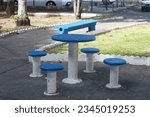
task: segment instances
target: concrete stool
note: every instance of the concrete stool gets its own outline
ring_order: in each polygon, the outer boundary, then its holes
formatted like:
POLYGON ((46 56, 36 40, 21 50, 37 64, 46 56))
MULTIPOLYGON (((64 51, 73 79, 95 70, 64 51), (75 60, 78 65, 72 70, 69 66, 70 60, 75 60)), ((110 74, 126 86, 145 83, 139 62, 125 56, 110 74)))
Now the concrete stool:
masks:
POLYGON ((47 52, 46 54, 46 51, 38 51, 32 50, 34 51, 30 51, 27 53, 29 54, 27 55, 32 57, 32 74, 31 72, 30 77, 41 77, 42 76, 40 68, 41 60, 40 62, 40 57, 45 56, 46 56, 47 52))
POLYGON ((47 78, 46 76, 47 82, 47 89, 44 93, 44 95, 50 96, 59 94, 57 93, 56 78, 56 74, 57 76, 56 72, 64 69, 64 67, 62 65, 58 64, 41 64, 40 68, 42 69, 40 70, 47 71, 47 78))
POLYGON ((124 59, 118 58, 108 58, 104 60, 104 63, 108 65, 109 65, 110 69, 110 80, 108 84, 106 84, 106 87, 109 88, 117 88, 122 87, 120 86, 122 85, 118 84, 119 76, 119 66, 122 65, 126 64, 126 61, 124 59))
POLYGON ((94 69, 94 61, 93 63, 94 59, 93 61, 94 57, 94 55, 93 57, 94 53, 98 53, 100 50, 96 48, 83 48, 82 47, 81 52, 86 53, 86 70, 83 71, 87 73, 92 73, 96 72, 94 69))

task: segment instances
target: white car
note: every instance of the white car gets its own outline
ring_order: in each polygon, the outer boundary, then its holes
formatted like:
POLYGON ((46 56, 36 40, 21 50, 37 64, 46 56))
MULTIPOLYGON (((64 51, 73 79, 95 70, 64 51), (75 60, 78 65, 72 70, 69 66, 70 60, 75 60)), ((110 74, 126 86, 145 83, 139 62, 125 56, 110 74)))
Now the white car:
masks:
POLYGON ((150 12, 150 0, 143 0, 139 1, 141 5, 141 11, 148 11, 149 10, 150 12))
MULTIPOLYGON (((72 2, 72 0, 26 0, 27 2, 27 6, 48 6, 46 7, 55 6, 70 6, 72 2)), ((19 4, 18 3, 18 0, 15 0, 15 5, 19 4)), ((9 0, 4 0, 4 2, 7 2, 9 0)))

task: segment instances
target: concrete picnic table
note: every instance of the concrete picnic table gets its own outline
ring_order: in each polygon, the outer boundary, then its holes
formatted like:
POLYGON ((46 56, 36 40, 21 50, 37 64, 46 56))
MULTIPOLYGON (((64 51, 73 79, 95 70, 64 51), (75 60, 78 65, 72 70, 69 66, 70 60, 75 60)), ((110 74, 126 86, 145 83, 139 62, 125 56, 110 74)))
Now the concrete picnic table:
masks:
POLYGON ((66 42, 69 43, 68 58, 68 78, 63 79, 63 81, 62 82, 70 84, 76 84, 82 82, 82 80, 78 78, 78 43, 81 42, 87 42, 94 41, 95 39, 95 37, 90 35, 78 34, 60 34, 52 36, 52 39, 56 41, 66 42))

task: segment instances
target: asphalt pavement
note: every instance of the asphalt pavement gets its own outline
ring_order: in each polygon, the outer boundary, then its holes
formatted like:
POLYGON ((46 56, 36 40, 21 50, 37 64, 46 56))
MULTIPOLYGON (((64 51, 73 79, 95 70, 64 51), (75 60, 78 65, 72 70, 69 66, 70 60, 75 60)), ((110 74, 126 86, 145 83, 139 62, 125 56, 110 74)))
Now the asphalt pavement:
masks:
MULTIPOLYGON (((58 89, 59 95, 55 96, 48 97, 43 95, 43 93, 46 89, 46 81, 44 77, 40 78, 30 78, 29 75, 31 73, 32 67, 30 62, 28 62, 28 58, 26 54, 29 50, 41 48, 39 47, 52 43, 51 36, 57 33, 55 30, 50 29, 46 29, 41 29, 18 34, 15 34, 0 38, 0 66, 1 64, 0 73, 0 99, 5 100, 9 99, 16 100, 27 100, 29 99, 34 100, 38 99, 41 100, 62 99, 66 100, 75 99, 79 100, 81 99, 86 100, 84 99, 93 100, 104 100, 129 99, 133 100, 140 99, 150 99, 150 87, 149 89, 150 83, 149 79, 150 77, 150 66, 136 66, 127 64, 121 67, 120 72, 120 83, 122 87, 118 89, 108 89, 104 86, 108 83, 109 79, 109 70, 108 66, 107 66, 102 63, 95 63, 95 68, 98 72, 91 74, 87 74, 82 71, 85 67, 85 63, 81 62, 79 65, 79 77, 83 79, 82 83, 74 85, 65 84, 60 81, 67 76, 67 63, 63 62, 65 69, 59 72, 57 80, 58 80, 58 89)), ((139 14, 133 11, 124 11, 125 12, 118 12, 115 17, 123 17, 117 20, 106 21, 97 25, 97 31, 96 33, 108 31, 123 26, 128 26, 129 24, 134 25, 137 23, 142 23, 146 21, 149 22, 147 15, 141 15, 141 19, 134 18, 130 17, 139 14), (127 12, 130 14, 127 18, 127 12), (121 16, 118 14, 122 14, 121 16)), ((82 30, 76 31, 76 33, 84 33, 87 31, 84 29, 82 30)), ((96 32, 91 32, 94 33, 96 32)))

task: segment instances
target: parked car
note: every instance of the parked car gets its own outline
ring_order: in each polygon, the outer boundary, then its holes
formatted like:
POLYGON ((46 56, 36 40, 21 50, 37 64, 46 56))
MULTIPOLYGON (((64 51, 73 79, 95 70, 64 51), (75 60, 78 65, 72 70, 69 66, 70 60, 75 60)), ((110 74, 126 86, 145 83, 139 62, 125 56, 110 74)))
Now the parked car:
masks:
MULTIPOLYGON (((26 0, 27 2, 27 6, 48 6, 46 7, 55 6, 70 6, 72 2, 72 0, 26 0)), ((16 6, 18 4, 18 0, 17 0, 14 1, 16 6)), ((7 2, 9 0, 4 0, 4 2, 7 2)))
POLYGON ((150 0, 141 0, 140 2, 141 6, 141 10, 142 12, 145 11, 150 11, 150 0))
MULTIPOLYGON (((117 0, 93 0, 93 2, 101 2, 105 4, 106 2, 111 4, 115 2, 117 0)), ((82 0, 85 2, 91 2, 91 0, 82 0)))

